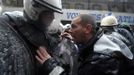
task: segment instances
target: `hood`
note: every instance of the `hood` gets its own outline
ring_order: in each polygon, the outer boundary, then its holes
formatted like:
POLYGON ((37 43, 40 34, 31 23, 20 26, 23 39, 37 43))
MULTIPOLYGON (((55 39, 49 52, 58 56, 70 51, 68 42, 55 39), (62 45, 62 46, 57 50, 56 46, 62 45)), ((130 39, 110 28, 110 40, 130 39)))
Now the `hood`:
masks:
POLYGON ((106 54, 111 53, 115 51, 119 51, 120 52, 129 59, 133 59, 133 55, 130 50, 126 45, 126 44, 116 37, 113 36, 113 34, 109 35, 103 34, 101 38, 98 40, 94 46, 94 51, 99 53, 103 53, 106 54))

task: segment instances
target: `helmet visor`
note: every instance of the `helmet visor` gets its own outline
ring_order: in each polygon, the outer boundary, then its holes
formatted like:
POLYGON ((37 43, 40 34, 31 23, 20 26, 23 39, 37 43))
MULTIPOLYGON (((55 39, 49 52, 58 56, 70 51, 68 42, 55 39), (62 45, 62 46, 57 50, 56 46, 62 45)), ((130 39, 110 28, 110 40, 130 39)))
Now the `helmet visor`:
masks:
MULTIPOLYGON (((55 0, 57 4, 53 4, 55 3, 51 4, 43 0, 32 0, 36 2, 34 3, 39 3, 37 4, 48 8, 54 11, 59 13, 63 13, 62 10, 60 2, 59 5, 56 0, 55 0)), ((53 0, 49 0, 47 1, 51 1, 53 0)))

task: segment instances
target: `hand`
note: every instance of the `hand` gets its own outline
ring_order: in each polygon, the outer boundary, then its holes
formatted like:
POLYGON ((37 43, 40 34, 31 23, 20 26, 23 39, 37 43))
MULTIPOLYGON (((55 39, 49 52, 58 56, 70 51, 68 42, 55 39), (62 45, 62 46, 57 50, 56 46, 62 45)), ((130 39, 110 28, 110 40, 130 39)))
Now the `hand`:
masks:
POLYGON ((51 58, 51 57, 48 53, 44 47, 39 47, 39 50, 37 50, 37 54, 39 55, 36 55, 36 59, 42 64, 47 60, 51 58))
POLYGON ((73 38, 70 33, 64 32, 62 34, 61 32, 61 37, 62 39, 65 38, 72 40, 73 38))

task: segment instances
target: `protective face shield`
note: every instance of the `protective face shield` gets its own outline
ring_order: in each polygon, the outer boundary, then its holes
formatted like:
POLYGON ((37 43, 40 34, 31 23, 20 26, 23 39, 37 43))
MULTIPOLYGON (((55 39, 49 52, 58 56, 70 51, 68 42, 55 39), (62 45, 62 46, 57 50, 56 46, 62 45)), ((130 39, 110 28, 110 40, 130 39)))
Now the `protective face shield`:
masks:
POLYGON ((115 16, 108 16, 104 17, 101 21, 100 27, 101 26, 105 26, 103 27, 108 26, 117 26, 118 24, 118 22, 115 16))
POLYGON ((24 10, 26 17, 25 16, 26 20, 34 21, 38 21, 43 22, 42 24, 48 25, 53 21, 54 17, 54 12, 62 13, 62 11, 61 0, 24 0, 24 10))

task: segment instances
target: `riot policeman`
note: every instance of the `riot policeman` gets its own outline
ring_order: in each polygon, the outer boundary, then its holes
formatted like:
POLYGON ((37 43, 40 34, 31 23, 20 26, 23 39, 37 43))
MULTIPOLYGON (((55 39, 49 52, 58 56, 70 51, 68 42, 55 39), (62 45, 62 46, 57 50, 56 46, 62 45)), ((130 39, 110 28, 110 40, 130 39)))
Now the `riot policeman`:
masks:
POLYGON ((39 72, 39 66, 35 59, 35 57, 36 49, 41 46, 46 46, 44 47, 48 48, 48 52, 51 54, 52 51, 49 51, 49 48, 54 48, 51 46, 52 42, 49 38, 48 34, 46 33, 45 32, 48 26, 50 25, 54 18, 54 12, 62 13, 61 0, 24 0, 24 11, 22 12, 12 12, 6 13, 0 17, 0 57, 0 75, 40 75, 39 72))

